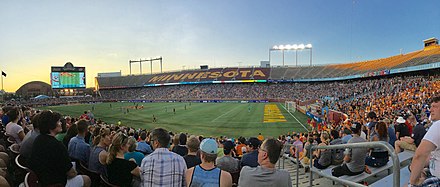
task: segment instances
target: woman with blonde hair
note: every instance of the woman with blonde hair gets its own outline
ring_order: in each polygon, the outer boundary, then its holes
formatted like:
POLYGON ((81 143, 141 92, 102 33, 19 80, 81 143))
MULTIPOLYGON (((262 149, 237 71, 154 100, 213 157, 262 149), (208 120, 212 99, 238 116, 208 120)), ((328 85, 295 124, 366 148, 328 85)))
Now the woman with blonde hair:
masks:
POLYGON ((113 184, 121 187, 132 186, 133 176, 140 177, 140 169, 135 162, 129 161, 124 159, 124 153, 128 152, 129 144, 128 145, 129 137, 125 134, 120 132, 113 136, 112 143, 109 148, 109 154, 106 161, 108 178, 109 182, 113 184))
POLYGON ((134 160, 138 166, 140 166, 143 158, 144 158, 144 154, 136 151, 136 147, 137 147, 135 138, 130 136, 128 142, 128 147, 129 145, 128 152, 124 154, 124 158, 127 160, 131 160, 134 159, 134 160))
POLYGON ((93 146, 91 147, 91 151, 88 166, 90 170, 106 175, 106 167, 105 167, 108 154, 107 150, 111 143, 111 134, 110 129, 106 128, 101 128, 98 135, 93 139, 93 146))

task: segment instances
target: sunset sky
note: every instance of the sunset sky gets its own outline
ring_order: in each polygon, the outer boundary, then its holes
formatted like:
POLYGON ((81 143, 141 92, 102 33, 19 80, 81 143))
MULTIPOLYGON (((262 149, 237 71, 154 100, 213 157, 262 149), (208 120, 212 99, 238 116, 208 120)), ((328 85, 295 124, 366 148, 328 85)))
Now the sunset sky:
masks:
MULTIPOLYGON (((238 66, 258 66, 261 61, 268 60, 268 51, 272 46, 280 44, 313 44, 313 64, 326 64, 343 63, 388 57, 394 55, 422 49, 423 45, 422 40, 432 37, 440 38, 440 0, 415 1, 411 0, 339 0, 335 1, 321 0, 244 0, 238 1, 226 0, 218 1, 189 0, 185 1, 179 0, 154 1, 146 0, 114 1, 76 1, 52 0, 32 1, 15 0, 11 1, 0 1, 0 69, 8 74, 3 83, 6 92, 14 92, 22 85, 28 82, 37 80, 49 83, 51 66, 62 66, 67 62, 71 62, 76 66, 86 66, 87 87, 93 87, 96 73, 122 71, 123 76, 129 73, 128 61, 160 56, 164 57, 164 71, 168 71, 195 68, 203 64, 213 67, 238 66)), ((309 50, 299 51, 299 61, 301 65, 309 65, 309 50)), ((281 65, 282 53, 274 51, 271 58, 273 65, 281 65)), ((293 52, 286 52, 285 65, 295 65, 295 58, 293 52)), ((143 73, 150 73, 149 63, 144 63, 143 73)), ((139 65, 134 65, 132 70, 134 74, 139 74, 139 65)), ((154 72, 161 71, 157 62, 153 67, 154 72)))

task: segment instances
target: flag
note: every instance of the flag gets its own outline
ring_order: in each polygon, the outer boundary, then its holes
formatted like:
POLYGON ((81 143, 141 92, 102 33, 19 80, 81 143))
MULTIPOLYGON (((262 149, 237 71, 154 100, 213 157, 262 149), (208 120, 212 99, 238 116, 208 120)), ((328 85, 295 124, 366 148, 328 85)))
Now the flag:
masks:
POLYGON ((6 77, 6 73, 2 71, 2 76, 6 77))

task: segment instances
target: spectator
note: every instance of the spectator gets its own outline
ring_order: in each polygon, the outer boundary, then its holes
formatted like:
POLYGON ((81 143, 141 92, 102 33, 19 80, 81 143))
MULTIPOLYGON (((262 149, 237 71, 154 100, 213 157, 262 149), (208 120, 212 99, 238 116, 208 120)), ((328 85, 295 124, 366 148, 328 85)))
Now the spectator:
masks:
POLYGON ((236 147, 237 154, 240 158, 243 154, 243 149, 242 149, 243 147, 245 151, 246 147, 246 143, 245 145, 246 139, 243 137, 239 137, 238 139, 239 143, 236 147))
POLYGON ((119 132, 114 136, 111 144, 109 150, 109 154, 106 161, 107 167, 108 180, 112 184, 123 187, 136 186, 138 185, 132 185, 137 183, 133 180, 133 176, 140 177, 140 169, 135 162, 126 160, 124 159, 124 155, 128 150, 129 146, 128 144, 129 138, 125 133, 119 132))
POLYGON ((137 165, 140 166, 143 158, 144 158, 144 154, 135 150, 137 145, 136 146, 136 141, 133 136, 132 138, 130 135, 127 145, 128 144, 129 147, 128 150, 129 151, 124 154, 124 159, 128 160, 133 159, 134 159, 137 165))
MULTIPOLYGON (((319 169, 325 169, 329 166, 331 165, 332 153, 330 149, 319 149, 314 152, 314 157, 315 157, 314 161, 313 166, 319 169)), ((320 146, 324 146, 329 145, 330 138, 328 133, 325 131, 324 130, 321 134, 321 138, 322 142, 318 145, 320 146)))
POLYGON ((232 178, 229 173, 218 168, 214 164, 217 157, 217 150, 218 146, 216 140, 212 139, 205 139, 200 143, 201 157, 202 163, 191 168, 186 171, 186 179, 188 187, 207 186, 232 186, 232 178))
POLYGON ((78 130, 77 125, 76 123, 73 123, 67 131, 65 137, 63 139, 63 144, 64 144, 67 149, 68 147, 69 143, 71 139, 72 138, 78 134, 78 130))
POLYGON ((257 138, 258 140, 263 141, 264 139, 264 137, 260 132, 257 138))
POLYGON ((151 145, 153 146, 154 152, 146 157, 142 161, 141 168, 142 172, 141 176, 142 186, 186 186, 185 178, 185 174, 187 167, 184 159, 179 155, 175 153, 169 151, 167 147, 169 146, 170 142, 170 135, 165 129, 159 128, 155 128, 151 133, 151 145))
MULTIPOLYGON (((366 157, 365 163, 367 166, 376 167, 381 167, 387 164, 389 160, 388 152, 386 149, 382 148, 373 148, 369 156, 366 157)), ((374 133, 371 139, 371 141, 380 141, 389 142, 389 140, 386 123, 382 122, 380 122, 375 125, 375 130, 373 130, 377 133, 374 133)))
POLYGON ((44 186, 59 184, 69 186, 90 186, 91 182, 89 176, 79 175, 78 176, 69 158, 67 150, 60 142, 55 139, 55 135, 59 132, 61 132, 61 123, 60 121, 61 115, 57 113, 53 113, 52 111, 43 111, 40 115, 39 125, 41 134, 36 138, 33 145, 32 152, 29 162, 29 168, 37 174, 40 184, 44 186))
POLYGON ((152 147, 147 143, 147 134, 146 132, 142 132, 140 135, 141 142, 140 140, 138 143, 136 149, 136 151, 143 153, 144 155, 148 155, 152 153, 154 151, 150 148, 152 147))
POLYGON ((88 121, 84 120, 80 120, 77 124, 78 132, 77 136, 73 137, 70 141, 68 147, 68 152, 70 157, 79 160, 84 163, 87 164, 90 156, 90 145, 86 143, 84 138, 86 133, 87 133, 88 121))
POLYGON ((186 163, 188 169, 195 166, 200 164, 201 162, 200 158, 197 155, 197 153, 199 149, 200 141, 197 137, 193 136, 189 136, 191 137, 187 140, 188 154, 183 157, 186 163))
MULTIPOLYGON (((338 166, 332 169, 332 175, 336 177, 339 177, 345 175, 350 175, 348 176, 357 175, 363 173, 365 169, 365 160, 367 153, 367 149, 365 148, 354 148, 350 149, 348 147, 345 151, 344 163, 340 166, 338 166)), ((353 123, 351 129, 353 133, 353 138, 352 138, 348 141, 349 145, 351 143, 355 143, 366 142, 366 140, 360 137, 362 125, 358 123, 353 123)))
POLYGON ((220 169, 228 172, 231 173, 239 171, 240 167, 240 165, 239 160, 236 159, 232 157, 232 150, 234 149, 234 145, 231 140, 230 142, 229 140, 223 143, 224 151, 224 156, 219 158, 217 158, 216 163, 218 168, 220 168, 220 169))
POLYGON ((8 112, 6 115, 8 116, 9 122, 6 126, 6 133, 13 138, 16 143, 20 145, 25 136, 24 130, 23 127, 17 124, 20 118, 21 114, 20 109, 17 107, 15 107, 8 111, 8 112))
POLYGON ((366 125, 368 134, 367 132, 367 138, 369 139, 366 139, 371 141, 372 137, 376 133, 378 133, 373 130, 375 130, 375 126, 377 123, 377 117, 375 112, 370 112, 367 114, 367 118, 368 122, 366 125))
POLYGON ((174 146, 172 150, 174 152, 183 157, 184 156, 188 153, 188 150, 186 146, 187 137, 186 134, 182 133, 181 133, 177 136, 179 136, 179 144, 174 146))
POLYGON ((393 126, 391 125, 390 124, 390 120, 387 118, 382 121, 387 125, 388 136, 389 138, 389 144, 393 146, 393 147, 395 146, 395 142, 397 139, 395 131, 393 126))
POLYGON ((407 125, 405 124, 406 120, 402 117, 398 117, 397 121, 396 119, 397 125, 395 125, 396 136, 399 141, 402 137, 409 136, 410 136, 409 130, 407 125))
POLYGON ((67 132, 67 125, 66 120, 62 118, 60 121, 62 122, 61 127, 62 125, 62 131, 56 135, 56 139, 61 142, 62 142, 67 132))
POLYGON ((295 158, 297 157, 301 157, 303 153, 303 142, 301 142, 299 138, 300 138, 300 135, 298 134, 294 134, 293 137, 294 139, 293 146, 290 147, 290 155, 295 158))
POLYGON ((88 165, 88 168, 93 171, 97 172, 101 174, 107 175, 106 161, 108 156, 107 148, 110 146, 111 142, 112 142, 110 129, 106 128, 101 128, 99 134, 95 138, 93 142, 97 143, 96 144, 92 146, 88 165))
POLYGON ((32 150, 33 144, 37 136, 40 135, 39 126, 39 114, 37 114, 33 116, 31 121, 33 126, 33 130, 27 133, 20 147, 20 155, 27 160, 28 159, 30 158, 32 150))
POLYGON ((440 149, 438 149, 440 145, 440 137, 437 132, 440 132, 440 96, 432 97, 432 102, 430 110, 431 114, 430 113, 431 119, 434 122, 424 137, 416 151, 411 164, 411 174, 409 184, 408 186, 438 186, 440 183, 440 149), (422 176, 424 168, 429 165, 429 169, 432 176, 422 176))
POLYGON ((309 167, 311 158, 312 160, 312 155, 310 151, 309 150, 310 148, 313 144, 314 140, 312 136, 308 136, 307 142, 305 143, 304 147, 304 151, 302 155, 299 159, 301 162, 305 167, 305 172, 308 172, 310 168, 309 167))
POLYGON ((343 137, 341 139, 342 143, 344 144, 348 142, 353 136, 351 135, 352 133, 350 129, 346 128, 344 128, 343 133, 343 137))
MULTIPOLYGON (((331 157, 331 164, 334 165, 338 165, 342 164, 344 155, 344 153, 343 155, 344 149, 332 149, 331 152, 332 156, 331 157)), ((330 146, 331 145, 336 145, 343 144, 342 140, 339 137, 339 133, 335 130, 331 130, 330 134, 331 138, 330 146)))
POLYGON ((248 141, 247 146, 250 151, 249 153, 244 154, 241 160, 241 166, 243 167, 245 166, 256 167, 259 165, 258 162, 258 149, 261 143, 257 138, 253 137, 250 137, 248 141))
POLYGON ((421 124, 418 124, 413 128, 411 136, 406 136, 401 138, 395 142, 395 151, 397 154, 404 150, 406 150, 415 151, 416 149, 419 145, 426 133, 426 130, 424 126, 420 123, 421 124))
POLYGON ((271 138, 265 140, 258 151, 258 160, 259 166, 255 167, 244 166, 241 171, 238 186, 250 186, 254 187, 267 186, 292 186, 292 181, 290 177, 290 173, 288 171, 276 169, 275 165, 279 158, 282 148, 281 142, 271 138))

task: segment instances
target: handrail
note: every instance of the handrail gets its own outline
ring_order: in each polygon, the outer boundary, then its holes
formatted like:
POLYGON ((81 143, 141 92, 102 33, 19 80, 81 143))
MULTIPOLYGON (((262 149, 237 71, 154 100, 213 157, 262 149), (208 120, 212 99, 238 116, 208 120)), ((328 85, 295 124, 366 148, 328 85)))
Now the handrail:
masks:
MULTIPOLYGON (((321 146, 313 145, 308 149, 312 152, 313 150, 320 149, 334 149, 357 148, 379 148, 377 147, 383 148, 387 150, 391 156, 393 163, 393 186, 396 187, 400 187, 400 164, 398 156, 394 151, 394 149, 389 143, 382 141, 375 141, 373 142, 352 143, 348 144, 331 145, 321 146)), ((330 179, 337 182, 341 183, 345 185, 360 187, 365 187, 365 186, 354 182, 342 179, 329 175, 319 172, 317 172, 317 174, 330 179)), ((309 186, 312 187, 313 176, 313 172, 310 172, 310 178, 309 176, 310 181, 309 186)), ((312 163, 314 162, 310 162, 310 168, 312 168, 312 163)))

